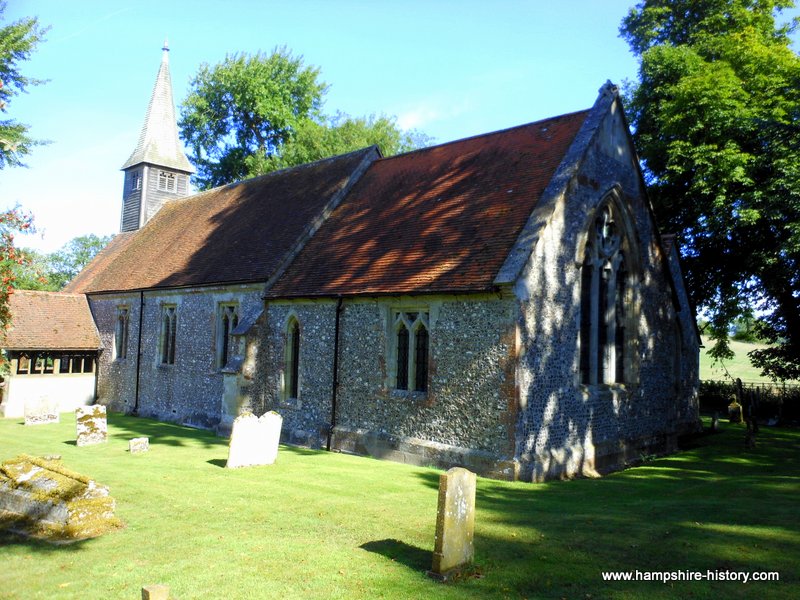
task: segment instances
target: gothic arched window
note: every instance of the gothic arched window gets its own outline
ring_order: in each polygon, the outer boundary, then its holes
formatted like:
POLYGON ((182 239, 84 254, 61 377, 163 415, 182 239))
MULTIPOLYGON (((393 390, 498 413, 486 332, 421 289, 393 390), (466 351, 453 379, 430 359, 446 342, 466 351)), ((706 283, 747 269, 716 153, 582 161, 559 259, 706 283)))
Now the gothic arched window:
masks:
POLYGON ((299 398, 299 368, 300 346, 300 328, 299 323, 296 318, 291 318, 288 324, 286 340, 285 361, 286 368, 284 377, 285 385, 284 394, 287 399, 295 399, 299 398))
POLYGON ((223 368, 227 364, 231 350, 235 350, 235 339, 233 335, 234 330, 238 324, 238 304, 221 304, 219 309, 218 336, 217 344, 218 352, 218 367, 223 368))
POLYGON ((628 246, 621 218, 612 202, 607 202, 598 210, 588 235, 581 275, 580 365, 581 381, 585 384, 605 384, 625 382, 628 375, 626 365, 629 361, 629 331, 631 298, 630 267, 626 254, 628 246))
POLYGON ((177 317, 176 306, 172 305, 162 305, 161 325, 160 346, 160 362, 163 364, 175 364, 175 351, 176 339, 177 317))
POLYGON ((409 390, 419 392, 426 392, 428 387, 429 337, 428 312, 397 311, 394 320, 396 369, 395 374, 395 390, 409 390))

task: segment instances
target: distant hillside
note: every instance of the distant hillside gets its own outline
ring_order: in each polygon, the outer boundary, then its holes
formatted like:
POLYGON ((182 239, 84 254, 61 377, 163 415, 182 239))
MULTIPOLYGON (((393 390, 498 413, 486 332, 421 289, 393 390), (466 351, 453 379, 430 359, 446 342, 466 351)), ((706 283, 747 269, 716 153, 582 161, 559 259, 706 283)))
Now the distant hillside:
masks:
POLYGON ((700 380, 729 380, 726 370, 734 378, 741 378, 743 382, 772 382, 767 378, 762 377, 759 369, 751 364, 747 353, 754 349, 767 347, 763 344, 745 343, 730 339, 730 345, 735 354, 733 359, 726 361, 714 363, 712 358, 707 353, 713 343, 707 338, 703 336, 703 344, 706 348, 701 348, 700 365, 700 380))

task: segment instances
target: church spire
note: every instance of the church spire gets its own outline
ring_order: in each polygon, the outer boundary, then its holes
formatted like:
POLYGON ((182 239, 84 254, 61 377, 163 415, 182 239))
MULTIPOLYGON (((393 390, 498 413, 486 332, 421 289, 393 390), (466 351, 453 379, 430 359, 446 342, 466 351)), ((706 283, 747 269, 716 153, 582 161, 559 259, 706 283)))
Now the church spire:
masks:
POLYGON ((136 148, 122 167, 123 170, 141 163, 146 163, 171 168, 192 174, 195 170, 184 153, 178 135, 169 65, 169 48, 166 38, 162 50, 162 59, 144 122, 136 148))
POLYGON ((153 217, 163 204, 174 197, 185 196, 189 193, 188 175, 195 171, 184 152, 178 134, 169 67, 169 47, 166 39, 162 48, 162 59, 138 142, 133 152, 121 168, 125 173, 120 231, 135 231, 153 217))

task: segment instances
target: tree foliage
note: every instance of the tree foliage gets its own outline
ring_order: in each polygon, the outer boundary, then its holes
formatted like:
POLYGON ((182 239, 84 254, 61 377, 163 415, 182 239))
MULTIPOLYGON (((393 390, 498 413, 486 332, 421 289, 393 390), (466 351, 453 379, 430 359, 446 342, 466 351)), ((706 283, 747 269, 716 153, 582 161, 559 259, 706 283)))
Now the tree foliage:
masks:
POLYGON ((258 172, 265 172, 311 162, 377 144, 384 156, 388 156, 409 151, 427 145, 431 138, 417 131, 403 132, 397 127, 395 118, 383 115, 364 117, 352 117, 340 112, 322 123, 309 119, 300 124, 292 137, 281 147, 279 152, 272 156, 258 172))
POLYGON ((181 115, 178 123, 182 137, 190 149, 190 159, 197 169, 195 183, 203 190, 250 176, 286 142, 301 123, 319 114, 327 85, 319 80, 319 69, 304 66, 302 57, 295 57, 285 48, 277 48, 269 55, 258 53, 252 56, 237 54, 226 56, 223 62, 213 67, 203 63, 190 85, 190 93, 181 106, 181 115))
POLYGON ((754 309, 760 315, 756 334, 774 344, 772 348, 751 353, 754 363, 775 379, 800 377, 800 58, 789 46, 796 23, 779 24, 775 16, 794 5, 791 0, 642 0, 626 16, 619 31, 640 59, 638 81, 626 88, 628 110, 650 192, 661 227, 679 233, 688 284, 694 300, 708 312, 716 357, 730 356, 726 338, 732 321, 754 309))
MULTIPOLYGON (((18 252, 15 246, 15 236, 19 233, 27 233, 32 231, 32 216, 21 212, 17 207, 0 213, 0 332, 5 331, 11 324, 11 316, 9 306, 9 299, 15 287, 17 267, 26 260, 24 256, 18 252)), ((4 363, 4 359, 0 359, 0 363, 4 363)))
MULTIPOLYGON (((32 17, 19 20, 7 25, 0 27, 0 111, 3 115, 0 119, 0 169, 10 166, 23 166, 22 158, 31 152, 32 147, 43 143, 28 136, 29 126, 12 119, 5 118, 11 101, 14 97, 26 91, 28 87, 41 84, 43 80, 27 77, 21 73, 19 63, 28 60, 38 44, 42 39, 47 30, 40 27, 36 18, 32 17)), ((0 0, 0 21, 6 8, 6 3, 0 0)))
POLYGON ((114 235, 100 236, 93 234, 75 237, 57 251, 49 254, 44 254, 28 248, 22 248, 17 252, 23 260, 13 269, 17 288, 22 289, 52 291, 58 291, 64 288, 112 239, 114 235))
POLYGON ((327 117, 322 111, 323 100, 329 86, 321 80, 319 68, 304 65, 302 57, 295 57, 285 48, 277 48, 271 54, 233 55, 213 67, 203 63, 190 85, 190 93, 180 108, 179 126, 182 138, 189 147, 189 158, 198 170, 193 181, 202 190, 280 169, 298 165, 377 144, 386 156, 426 145, 430 138, 417 132, 401 132, 393 118, 384 115, 356 118, 340 113, 327 117))

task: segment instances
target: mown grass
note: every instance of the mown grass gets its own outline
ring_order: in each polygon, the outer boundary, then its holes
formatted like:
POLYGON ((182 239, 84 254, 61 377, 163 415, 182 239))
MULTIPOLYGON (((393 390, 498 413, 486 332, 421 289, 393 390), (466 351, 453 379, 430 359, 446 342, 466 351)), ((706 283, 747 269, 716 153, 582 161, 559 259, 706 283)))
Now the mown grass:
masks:
POLYGON ((529 484, 478 479, 475 548, 479 576, 442 586, 427 577, 434 536, 439 471, 364 458, 282 446, 276 465, 226 471, 227 442, 203 431, 111 414, 109 443, 80 449, 74 445, 74 418, 63 414, 61 424, 26 427, 16 420, 0 421, 0 461, 22 453, 63 455, 64 465, 109 485, 125 528, 102 537, 61 547, 0 531, 1 598, 138 598, 142 585, 166 583, 175 598, 645 598, 800 598, 800 530, 796 512, 800 495, 799 431, 763 428, 756 450, 745 451, 741 427, 725 424, 721 433, 697 438, 690 449, 601 479, 529 484), (753 583, 719 582, 603 582, 601 571, 779 571, 781 582, 753 583), (152 451, 142 455, 129 455, 127 440, 149 435, 152 451))
MULTIPOLYGON (((713 345, 713 341, 705 337, 702 341, 704 346, 701 350, 700 357, 700 380, 730 381, 739 377, 744 382, 771 383, 770 379, 761 375, 761 370, 751 364, 748 353, 753 350, 768 347, 764 344, 741 342, 733 339, 729 340, 731 350, 734 352, 734 357, 728 360, 717 361, 707 354, 713 345)), ((795 381, 786 383, 799 383, 795 381)))

